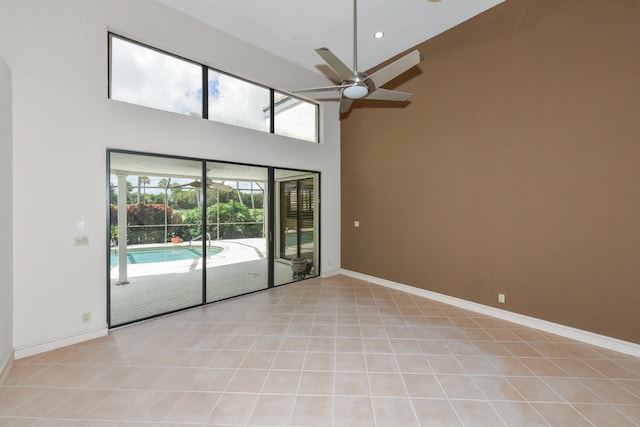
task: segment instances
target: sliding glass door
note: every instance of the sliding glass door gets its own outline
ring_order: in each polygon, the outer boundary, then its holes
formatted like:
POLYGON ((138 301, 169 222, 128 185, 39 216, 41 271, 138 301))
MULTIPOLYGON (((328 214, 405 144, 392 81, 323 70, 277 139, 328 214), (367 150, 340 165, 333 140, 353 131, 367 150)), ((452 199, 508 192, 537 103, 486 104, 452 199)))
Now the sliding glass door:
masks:
POLYGON ((308 277, 318 276, 319 255, 317 243, 319 234, 318 219, 318 180, 319 174, 302 171, 275 169, 275 179, 277 187, 277 213, 276 230, 277 234, 276 251, 276 270, 275 285, 283 284, 308 277))
POLYGON ((207 246, 213 245, 215 252, 207 258, 206 285, 206 301, 211 302, 267 288, 269 284, 268 277, 268 243, 265 216, 265 202, 268 198, 267 189, 268 185, 268 168, 207 161, 207 187, 206 234, 207 246))
POLYGON ((319 275, 318 216, 318 195, 319 173, 239 164, 110 150, 108 154, 109 170, 109 226, 108 271, 109 325, 113 327, 175 311, 232 297, 319 275))
POLYGON ((202 163, 197 161, 121 153, 110 153, 110 208, 109 258, 110 324, 113 326, 201 304, 202 300, 202 246, 191 244, 192 233, 200 221, 194 213, 202 203, 201 195, 193 185, 202 176, 202 163))

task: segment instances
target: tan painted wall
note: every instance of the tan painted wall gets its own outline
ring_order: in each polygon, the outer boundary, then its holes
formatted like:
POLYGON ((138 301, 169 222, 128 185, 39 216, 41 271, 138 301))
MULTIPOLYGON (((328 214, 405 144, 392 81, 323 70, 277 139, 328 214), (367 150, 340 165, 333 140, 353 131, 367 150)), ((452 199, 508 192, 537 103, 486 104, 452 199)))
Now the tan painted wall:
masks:
POLYGON ((399 82, 395 88, 415 94, 406 109, 378 103, 355 109, 342 122, 342 262, 344 268, 640 344, 640 24, 640 2, 636 0, 508 0, 503 4, 419 46, 425 59, 411 78, 399 82), (507 303, 497 305, 497 293, 506 293, 507 303), (353 220, 360 220, 360 228, 353 228, 353 220))

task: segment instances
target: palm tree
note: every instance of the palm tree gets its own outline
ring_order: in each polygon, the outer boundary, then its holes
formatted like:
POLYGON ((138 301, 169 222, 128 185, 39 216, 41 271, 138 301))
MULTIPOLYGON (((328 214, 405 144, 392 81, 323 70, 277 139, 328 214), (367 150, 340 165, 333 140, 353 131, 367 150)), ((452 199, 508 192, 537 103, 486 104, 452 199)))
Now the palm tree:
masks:
POLYGON ((138 176, 138 194, 137 203, 140 203, 141 199, 140 195, 141 193, 141 183, 143 187, 143 198, 142 196, 143 204, 146 194, 146 185, 150 183, 150 179, 146 176, 138 176))

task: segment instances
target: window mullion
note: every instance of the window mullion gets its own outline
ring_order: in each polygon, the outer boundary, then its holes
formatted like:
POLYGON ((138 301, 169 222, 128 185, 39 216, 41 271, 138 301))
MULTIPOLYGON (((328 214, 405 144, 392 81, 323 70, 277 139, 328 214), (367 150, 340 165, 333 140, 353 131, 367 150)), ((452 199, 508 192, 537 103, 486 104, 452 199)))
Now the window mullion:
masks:
POLYGON ((270 92, 270 133, 273 134, 275 133, 275 91, 271 87, 270 92))
POLYGON ((208 67, 202 64, 202 118, 207 120, 209 115, 208 108, 208 96, 209 92, 208 81, 209 83, 208 74, 208 67))

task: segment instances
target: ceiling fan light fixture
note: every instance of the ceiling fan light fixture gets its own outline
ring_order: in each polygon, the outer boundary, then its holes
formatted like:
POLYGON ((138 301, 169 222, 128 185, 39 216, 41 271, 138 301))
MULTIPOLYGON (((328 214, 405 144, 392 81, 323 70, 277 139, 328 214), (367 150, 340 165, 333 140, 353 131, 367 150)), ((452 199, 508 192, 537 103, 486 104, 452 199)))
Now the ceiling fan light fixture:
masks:
POLYGON ((366 86, 355 83, 353 85, 348 87, 343 90, 343 95, 348 98, 353 99, 359 99, 367 95, 369 90, 366 86))

